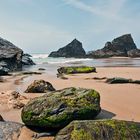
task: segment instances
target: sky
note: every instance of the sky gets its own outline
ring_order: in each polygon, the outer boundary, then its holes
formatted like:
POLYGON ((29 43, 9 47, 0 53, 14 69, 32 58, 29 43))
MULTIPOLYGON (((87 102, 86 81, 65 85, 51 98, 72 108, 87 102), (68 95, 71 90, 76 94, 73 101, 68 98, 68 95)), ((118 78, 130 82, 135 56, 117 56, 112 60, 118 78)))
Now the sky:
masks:
POLYGON ((97 49, 102 48, 107 41, 111 41, 115 38, 124 34, 131 33, 138 48, 140 48, 140 0, 0 0, 0 37, 1 37, 10 41, 28 53, 49 53, 62 47, 66 45, 70 42, 75 38, 76 38, 83 43, 83 46, 86 51, 96 50, 97 49))

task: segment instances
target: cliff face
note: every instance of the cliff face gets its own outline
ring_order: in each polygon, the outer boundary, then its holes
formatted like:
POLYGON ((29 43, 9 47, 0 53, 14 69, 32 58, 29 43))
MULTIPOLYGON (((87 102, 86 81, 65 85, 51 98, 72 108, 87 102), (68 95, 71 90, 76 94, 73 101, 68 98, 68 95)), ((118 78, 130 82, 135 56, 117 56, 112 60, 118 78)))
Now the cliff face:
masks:
POLYGON ((114 39, 112 42, 107 42, 103 48, 95 51, 89 52, 87 55, 87 57, 96 58, 105 58, 115 56, 130 57, 128 56, 132 57, 136 57, 140 56, 137 52, 139 52, 139 51, 136 46, 131 35, 132 34, 126 34, 114 39), (135 50, 135 52, 133 51, 131 50, 135 50), (135 55, 136 53, 137 55, 137 56, 135 55))
POLYGON ((59 49, 58 51, 51 52, 49 56, 50 57, 64 57, 68 58, 72 57, 79 58, 85 57, 86 53, 82 46, 82 43, 80 42, 76 39, 73 40, 73 41, 64 47, 59 49))

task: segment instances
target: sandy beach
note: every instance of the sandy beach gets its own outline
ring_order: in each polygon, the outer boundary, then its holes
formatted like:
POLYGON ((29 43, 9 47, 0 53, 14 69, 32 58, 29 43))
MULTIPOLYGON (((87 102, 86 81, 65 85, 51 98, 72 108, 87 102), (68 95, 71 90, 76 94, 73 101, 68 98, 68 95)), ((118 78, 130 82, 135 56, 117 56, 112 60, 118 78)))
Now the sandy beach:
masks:
MULTIPOLYGON (((20 94, 27 97, 29 100, 29 98, 33 98, 37 96, 41 96, 43 94, 27 93, 29 94, 24 93, 24 91, 28 86, 31 83, 35 80, 39 79, 43 79, 50 82, 56 89, 60 89, 68 87, 76 87, 91 88, 96 90, 100 93, 101 99, 101 106, 104 111, 99 116, 99 118, 112 118, 124 120, 136 121, 140 121, 140 112, 139 108, 140 104, 139 99, 140 101, 140 86, 137 84, 109 84, 105 83, 105 80, 95 80, 91 78, 97 77, 101 77, 99 78, 105 77, 109 78, 116 77, 121 77, 134 79, 140 79, 140 77, 139 68, 134 68, 118 67, 103 68, 99 67, 101 68, 97 68, 97 73, 83 74, 69 75, 67 80, 60 79, 54 76, 50 76, 46 74, 29 76, 30 77, 25 77, 28 79, 22 79, 23 76, 7 77, 5 77, 6 81, 5 82, 0 84, 0 89, 1 93, 6 93, 4 94, 0 94, 1 99, 6 94, 7 94, 15 90, 21 91, 20 92, 20 94), (18 79, 19 83, 15 83, 18 79)), ((9 109, 7 105, 4 106, 4 99, 0 104, 0 114, 6 119, 4 120, 12 121, 21 122, 20 115, 20 110, 15 110, 9 109)), ((25 102, 27 101, 22 101, 25 102)))
MULTIPOLYGON (((105 80, 96 80, 92 78, 96 77, 100 78, 105 77, 109 78, 116 77, 130 78, 135 80, 139 80, 140 78, 139 68, 135 67, 101 67, 97 68, 97 73, 83 74, 78 74, 66 76, 68 78, 67 80, 61 79, 56 76, 51 76, 46 73, 41 74, 43 75, 22 76, 24 75, 16 76, 12 76, 4 77, 5 81, 4 82, 0 84, 0 97, 1 101, 0 106, 0 113, 6 121, 11 121, 18 122, 22 123, 20 115, 21 113, 21 109, 14 109, 9 106, 9 97, 11 92, 14 91, 19 91, 21 95, 21 102, 25 104, 31 99, 35 97, 43 95, 44 94, 28 93, 24 93, 25 89, 27 88, 29 84, 33 82, 34 80, 41 79, 48 81, 57 89, 62 89, 68 87, 81 87, 85 88, 94 89, 100 93, 101 99, 101 106, 102 110, 101 112, 97 117, 97 119, 105 119, 110 118, 122 120, 134 121, 139 122, 140 120, 140 112, 139 108, 140 104, 139 99, 140 101, 140 86, 137 84, 111 84, 105 83, 105 80)), ((23 140, 25 136, 27 136, 29 140, 33 134, 33 132, 28 130, 27 128, 24 128, 21 135, 21 140, 22 138, 23 140)), ((45 138, 48 140, 54 138, 45 138)))

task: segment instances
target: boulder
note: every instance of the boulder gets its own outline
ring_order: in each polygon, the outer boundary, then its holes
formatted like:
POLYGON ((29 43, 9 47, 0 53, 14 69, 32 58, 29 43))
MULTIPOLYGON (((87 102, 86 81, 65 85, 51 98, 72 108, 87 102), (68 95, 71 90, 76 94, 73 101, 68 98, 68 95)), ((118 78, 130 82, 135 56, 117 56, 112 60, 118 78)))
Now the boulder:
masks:
POLYGON ((137 49, 138 50, 135 44, 131 35, 132 34, 126 34, 124 35, 123 35, 115 39, 111 42, 107 42, 104 47, 105 48, 100 49, 96 51, 89 52, 87 55, 87 57, 96 58, 100 58, 115 57, 119 56, 122 57, 126 57, 130 56, 130 54, 132 55, 131 56, 132 58, 134 54, 135 56, 135 57, 137 56, 136 53, 134 53, 134 50, 133 53, 130 53, 132 49, 133 51, 134 49, 137 53, 137 49))
POLYGON ((62 128, 70 123, 71 121, 76 120, 88 120, 93 119, 99 114, 101 109, 100 106, 100 96, 98 92, 92 89, 77 88, 71 87, 72 88, 68 88, 52 92, 49 93, 41 97, 36 98, 32 100, 26 105, 24 107, 21 114, 23 122, 27 125, 29 126, 38 127, 43 127, 55 130, 62 128))
POLYGON ((35 65, 35 64, 31 58, 29 57, 32 57, 28 54, 23 54, 22 59, 22 64, 25 65, 35 65))
POLYGON ((87 120, 83 121, 75 121, 71 123, 59 132, 55 138, 55 140, 136 140, 140 139, 140 123, 130 122, 118 120, 99 120, 95 121, 91 120, 87 120))
POLYGON ((76 39, 73 40, 73 41, 64 47, 59 49, 58 51, 51 52, 49 56, 50 57, 62 57, 71 58, 72 57, 77 58, 81 58, 85 57, 86 53, 82 46, 82 43, 80 42, 76 39))
POLYGON ((67 67, 61 67, 57 69, 58 73, 61 74, 71 74, 84 73, 89 73, 96 72, 96 68, 95 67, 83 66, 71 66, 67 67))
POLYGON ((0 122, 0 140, 18 140, 21 130, 21 128, 24 126, 22 124, 11 122, 0 122))
POLYGON ((50 91, 54 91, 55 89, 52 85, 52 84, 43 80, 36 80, 30 85, 29 85, 25 92, 26 93, 45 93, 50 91))

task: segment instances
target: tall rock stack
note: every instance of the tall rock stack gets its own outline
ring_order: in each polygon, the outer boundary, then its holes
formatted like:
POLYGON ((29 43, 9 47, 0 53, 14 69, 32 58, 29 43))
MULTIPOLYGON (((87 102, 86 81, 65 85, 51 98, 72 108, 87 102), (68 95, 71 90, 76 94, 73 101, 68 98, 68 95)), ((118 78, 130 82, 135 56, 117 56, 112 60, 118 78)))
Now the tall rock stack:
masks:
POLYGON ((86 53, 82 46, 82 43, 76 39, 73 40, 73 41, 64 47, 59 49, 58 51, 51 52, 49 56, 50 57, 64 57, 68 58, 72 57, 77 58, 81 58, 85 57, 86 53))

